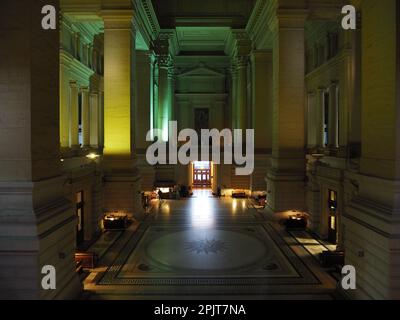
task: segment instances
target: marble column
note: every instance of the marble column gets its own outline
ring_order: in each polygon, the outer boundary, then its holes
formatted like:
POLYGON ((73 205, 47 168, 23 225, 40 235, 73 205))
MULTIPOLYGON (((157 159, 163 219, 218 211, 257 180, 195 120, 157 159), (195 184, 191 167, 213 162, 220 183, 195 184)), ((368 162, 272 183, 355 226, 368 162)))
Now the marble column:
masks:
POLYGON ((329 147, 336 150, 339 146, 339 140, 338 142, 339 134, 339 125, 338 127, 339 121, 339 88, 337 82, 332 82, 329 88, 329 134, 329 147))
POLYGON ((268 210, 272 212, 278 212, 296 210, 303 211, 305 207, 305 136, 304 132, 305 106, 305 81, 304 77, 305 71, 305 48, 304 25, 307 12, 299 9, 286 9, 280 8, 270 22, 270 28, 273 34, 273 77, 274 81, 273 104, 273 135, 272 166, 267 176, 268 202, 268 210))
POLYGON ((99 146, 99 128, 100 124, 99 113, 100 113, 99 106, 99 94, 97 93, 92 93, 90 96, 90 146, 93 148, 98 148, 99 146))
MULTIPOLYGON (((29 300, 54 299, 78 299, 81 289, 81 284, 75 271, 76 265, 74 260, 76 220, 74 209, 69 201, 64 198, 63 186, 66 182, 61 170, 60 159, 60 128, 59 123, 60 109, 56 106, 60 104, 59 51, 59 30, 43 30, 41 26, 43 1, 9 1, 2 3, 0 13, 0 32, 1 36, 0 57, 0 78, 2 82, 0 93, 0 118, 7 121, 0 121, 0 208, 1 213, 0 234, 0 299, 25 299, 29 300), (56 290, 44 290, 41 285, 43 277, 42 268, 48 264, 56 269, 56 290)), ((58 1, 48 0, 46 4, 55 6, 59 12, 58 1)))
POLYGON ((79 126, 78 122, 79 112, 78 108, 79 102, 79 89, 76 82, 70 82, 70 100, 69 107, 70 105, 69 111, 70 109, 69 126, 69 146, 72 148, 79 148, 79 126))
POLYGON ((135 31, 133 25, 133 12, 129 10, 106 10, 101 13, 104 20, 104 140, 104 158, 103 162, 105 173, 104 198, 104 210, 109 211, 121 211, 139 220, 142 216, 143 209, 140 203, 140 175, 136 163, 136 158, 134 152, 134 117, 133 112, 135 108, 135 57, 136 53, 135 46, 135 31))
POLYGON ((81 88, 82 100, 82 131, 82 145, 85 149, 90 147, 90 103, 89 88, 87 87, 83 87, 81 88))

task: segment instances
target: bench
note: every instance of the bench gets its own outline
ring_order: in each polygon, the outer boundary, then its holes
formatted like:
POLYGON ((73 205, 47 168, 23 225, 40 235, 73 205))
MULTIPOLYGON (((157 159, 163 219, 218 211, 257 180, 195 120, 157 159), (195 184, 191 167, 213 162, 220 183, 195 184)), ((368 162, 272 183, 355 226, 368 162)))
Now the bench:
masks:
POLYGON ((75 253, 75 260, 77 264, 78 267, 78 264, 81 268, 92 269, 96 266, 98 258, 96 254, 92 252, 79 252, 75 253))
POLYGON ((304 216, 290 216, 285 222, 286 230, 289 231, 302 231, 306 229, 307 227, 307 218, 304 216))
POLYGON ((323 252, 319 254, 319 259, 322 266, 322 267, 326 268, 330 268, 336 266, 343 266, 345 262, 344 256, 344 252, 342 251, 323 251, 323 252))

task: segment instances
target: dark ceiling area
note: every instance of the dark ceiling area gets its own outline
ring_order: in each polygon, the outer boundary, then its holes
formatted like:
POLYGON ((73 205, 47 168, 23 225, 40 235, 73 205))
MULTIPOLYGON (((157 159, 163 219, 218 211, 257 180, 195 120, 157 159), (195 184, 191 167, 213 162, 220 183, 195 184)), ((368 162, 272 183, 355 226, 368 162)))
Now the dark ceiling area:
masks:
POLYGON ((256 0, 152 0, 153 5, 161 27, 164 28, 173 28, 177 26, 197 26, 222 27, 243 28, 245 27, 252 12, 256 0))

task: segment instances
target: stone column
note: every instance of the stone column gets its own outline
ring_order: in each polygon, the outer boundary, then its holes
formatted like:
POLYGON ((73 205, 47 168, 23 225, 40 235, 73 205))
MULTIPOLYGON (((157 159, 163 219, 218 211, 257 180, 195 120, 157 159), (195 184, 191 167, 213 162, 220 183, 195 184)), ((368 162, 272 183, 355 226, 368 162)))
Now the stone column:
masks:
POLYGON ((176 120, 175 115, 175 69, 172 64, 174 63, 172 62, 171 61, 171 66, 168 71, 168 82, 169 102, 169 107, 170 105, 168 116, 169 120, 176 120))
POLYGON ((0 93, 0 118, 7 121, 0 121, 0 220, 0 299, 77 299, 82 286, 75 271, 76 266, 74 257, 76 221, 75 213, 70 202, 64 198, 63 186, 66 182, 61 171, 60 158, 59 93, 59 30, 43 30, 41 26, 42 17, 41 11, 43 4, 54 5, 59 13, 58 1, 10 1, 2 3, 0 13, 0 32, 1 36, 0 57, 0 78, 2 82, 0 93), (56 290, 44 290, 40 284, 43 278, 42 269, 46 264, 56 268, 56 290))
POLYGON ((318 160, 313 161, 309 161, 307 164, 307 174, 308 178, 306 198, 307 205, 309 217, 309 228, 317 234, 320 234, 321 218, 321 187, 318 181, 317 177, 317 173, 318 165, 320 164, 318 160))
POLYGON ((82 112, 82 144, 85 149, 86 148, 90 147, 90 103, 89 88, 87 87, 83 87, 81 88, 82 100, 82 112))
POLYGON ((90 96, 90 143, 91 147, 96 148, 100 147, 99 146, 99 126, 100 122, 99 117, 99 94, 97 93, 92 93, 90 96))
POLYGON ((244 55, 236 58, 237 72, 237 82, 236 91, 237 89, 236 98, 236 114, 237 120, 236 125, 237 123, 236 129, 246 129, 247 125, 247 74, 248 56, 244 55))
POLYGON ((158 75, 158 93, 157 128, 162 130, 163 134, 163 139, 167 141, 168 135, 168 125, 171 105, 169 83, 169 78, 168 74, 171 66, 171 60, 169 52, 169 39, 167 35, 162 35, 158 40, 154 42, 154 47, 157 58, 159 70, 158 75))
POLYGON ((104 132, 105 145, 104 152, 105 156, 115 156, 129 158, 131 157, 131 124, 132 116, 131 111, 134 103, 133 99, 133 77, 131 72, 134 68, 132 58, 135 47, 135 36, 132 23, 133 16, 133 12, 128 10, 113 10, 109 11, 103 11, 104 27, 104 64, 105 68, 104 79, 104 118, 105 125, 104 132))
POLYGON ((265 176, 270 167, 270 156, 272 148, 272 94, 273 84, 272 55, 272 51, 257 50, 252 52, 251 57, 252 79, 252 106, 247 106, 252 108, 252 127, 255 131, 255 166, 251 181, 251 190, 256 191, 266 191, 266 185, 265 176))
POLYGON ((305 107, 305 84, 304 80, 305 70, 305 63, 304 58, 305 52, 304 24, 307 11, 298 9, 288 10, 280 8, 270 22, 270 28, 273 34, 273 71, 274 75, 273 112, 273 138, 272 167, 267 176, 268 200, 269 211, 278 212, 293 210, 305 210, 305 138, 304 129, 305 107))
POLYGON ((135 143, 138 161, 138 166, 142 179, 142 190, 148 191, 153 189, 154 184, 154 179, 155 175, 153 166, 148 165, 146 158, 146 150, 150 142, 146 142, 146 138, 147 132, 155 126, 157 126, 154 120, 154 84, 153 69, 155 58, 153 51, 137 51, 137 68, 136 66, 137 77, 141 80, 136 82, 136 89, 138 93, 136 102, 135 115, 135 143))
POLYGON ((337 82, 332 82, 329 88, 329 147, 336 150, 339 146, 338 136, 339 132, 338 119, 339 121, 339 88, 337 82))
POLYGON ((270 154, 272 147, 272 119, 273 111, 272 90, 273 82, 272 75, 273 77, 272 62, 272 51, 253 51, 251 58, 252 66, 253 96, 252 103, 253 101, 253 126, 255 130, 255 149, 267 149, 270 154))
POLYGON ((319 87, 317 93, 317 108, 316 112, 317 122, 316 128, 317 132, 317 143, 318 147, 322 149, 325 148, 324 137, 324 133, 325 111, 325 96, 326 88, 319 87))
POLYGON ((138 93, 137 98, 137 104, 135 110, 136 127, 134 127, 135 133, 135 143, 138 153, 144 153, 147 146, 146 137, 147 133, 151 128, 151 123, 153 108, 153 95, 152 97, 153 89, 153 77, 152 77, 154 57, 153 52, 149 51, 137 51, 137 68, 136 66, 137 77, 141 79, 136 84, 136 89, 138 93))
POLYGON ((135 107, 135 32, 133 28, 133 22, 134 16, 132 10, 107 10, 101 12, 104 20, 104 101, 104 166, 105 174, 104 197, 104 207, 106 211, 121 211, 139 219, 143 209, 140 204, 140 176, 136 164, 136 160, 133 150, 134 118, 133 111, 135 107))
POLYGON ((315 148, 317 145, 317 138, 319 135, 319 119, 317 116, 317 111, 316 96, 315 92, 309 92, 307 95, 307 147, 310 148, 315 148))
POLYGON ((104 147, 104 90, 103 88, 99 93, 99 146, 102 150, 104 147))
POLYGON ((231 88, 231 108, 230 112, 231 118, 231 125, 232 129, 237 128, 238 119, 237 110, 237 98, 238 78, 238 71, 236 65, 232 65, 231 70, 231 81, 232 79, 231 88))
POLYGON ((79 110, 78 112, 79 98, 79 92, 78 87, 76 82, 70 82, 70 107, 69 130, 69 146, 72 148, 79 148, 79 131, 78 116, 79 110))
POLYGON ((67 148, 70 146, 69 139, 70 135, 69 134, 70 110, 70 84, 68 80, 68 70, 66 65, 61 62, 60 69, 60 144, 62 148, 67 148))
POLYGON ((347 172, 346 182, 357 187, 356 191, 352 194, 343 216, 344 234, 345 264, 354 266, 357 272, 357 290, 347 292, 352 298, 377 299, 400 299, 400 288, 398 284, 398 263, 400 259, 400 221, 399 217, 400 199, 400 127, 399 123, 400 113, 400 3, 395 0, 380 1, 376 0, 365 0, 361 2, 362 22, 362 63, 361 67, 362 87, 361 125, 362 131, 362 154, 359 174, 347 172))

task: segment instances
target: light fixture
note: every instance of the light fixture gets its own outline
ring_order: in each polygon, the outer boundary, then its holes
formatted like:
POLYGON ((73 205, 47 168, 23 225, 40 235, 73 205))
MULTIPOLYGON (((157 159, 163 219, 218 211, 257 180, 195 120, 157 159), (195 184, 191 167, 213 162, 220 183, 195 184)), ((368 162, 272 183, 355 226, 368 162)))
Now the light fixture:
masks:
POLYGON ((86 157, 89 159, 94 160, 98 158, 99 156, 98 154, 94 153, 89 153, 86 157))

